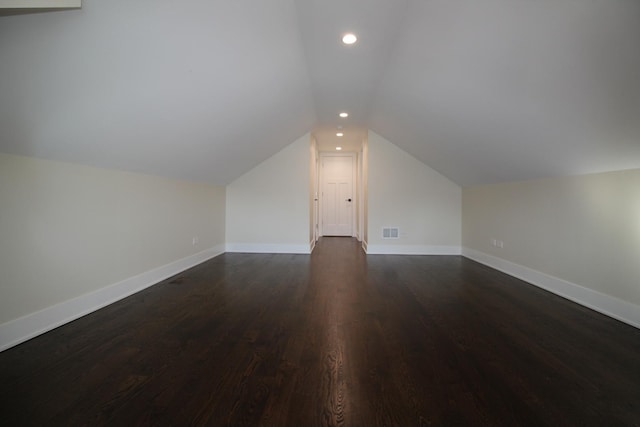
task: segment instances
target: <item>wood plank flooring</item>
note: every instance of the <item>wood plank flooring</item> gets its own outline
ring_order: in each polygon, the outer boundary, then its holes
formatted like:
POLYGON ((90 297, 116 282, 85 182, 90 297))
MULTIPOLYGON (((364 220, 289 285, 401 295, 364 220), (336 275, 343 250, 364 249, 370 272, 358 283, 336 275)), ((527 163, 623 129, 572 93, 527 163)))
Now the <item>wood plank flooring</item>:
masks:
POLYGON ((365 256, 353 238, 323 238, 312 255, 225 254, 144 291, 0 354, 0 424, 8 426, 90 425, 131 426, 139 425, 290 426, 640 426, 640 331, 469 260, 458 256, 365 256))

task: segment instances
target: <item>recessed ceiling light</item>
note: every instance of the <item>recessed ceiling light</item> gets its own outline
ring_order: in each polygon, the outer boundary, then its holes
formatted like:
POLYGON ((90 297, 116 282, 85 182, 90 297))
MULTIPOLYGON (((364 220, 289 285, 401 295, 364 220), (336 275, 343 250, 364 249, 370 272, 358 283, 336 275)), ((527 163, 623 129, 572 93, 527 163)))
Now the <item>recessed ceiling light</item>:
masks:
POLYGON ((344 44, 349 45, 354 44, 357 40, 357 38, 355 34, 351 33, 348 33, 343 35, 342 40, 344 44))
POLYGON ((342 150, 342 147, 338 146, 336 148, 337 152, 338 151, 342 150))
POLYGON ((346 118, 350 115, 346 112, 342 112, 338 115, 342 118, 346 118))
POLYGON ((335 136, 341 137, 345 134, 343 132, 339 132, 335 134, 337 135, 335 136))

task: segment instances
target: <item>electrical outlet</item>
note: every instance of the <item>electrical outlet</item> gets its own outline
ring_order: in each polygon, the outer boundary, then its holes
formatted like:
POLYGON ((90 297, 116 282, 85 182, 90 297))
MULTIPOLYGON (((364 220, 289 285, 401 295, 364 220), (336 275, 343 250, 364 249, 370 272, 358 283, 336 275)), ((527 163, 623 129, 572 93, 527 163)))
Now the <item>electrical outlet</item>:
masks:
POLYGON ((496 248, 503 248, 504 246, 504 242, 501 240, 497 240, 499 239, 492 238, 490 242, 490 245, 496 248))

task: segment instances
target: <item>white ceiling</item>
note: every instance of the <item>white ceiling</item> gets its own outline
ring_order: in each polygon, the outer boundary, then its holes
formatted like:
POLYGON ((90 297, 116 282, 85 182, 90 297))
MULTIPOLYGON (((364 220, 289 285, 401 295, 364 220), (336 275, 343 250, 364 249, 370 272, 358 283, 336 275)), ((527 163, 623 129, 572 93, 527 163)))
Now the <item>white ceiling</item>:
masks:
POLYGON ((635 0, 303 0, 180 1, 156 0, 83 0, 83 10, 0 17, 0 151, 215 183, 227 184, 308 131, 313 131, 321 147, 357 146, 370 128, 461 185, 468 185, 640 167, 640 2, 635 0), (341 34, 352 30, 360 36, 357 45, 346 47, 339 42, 341 34), (336 126, 344 127, 345 137, 336 139, 336 126), (349 111, 349 119, 339 119, 339 111, 349 111))

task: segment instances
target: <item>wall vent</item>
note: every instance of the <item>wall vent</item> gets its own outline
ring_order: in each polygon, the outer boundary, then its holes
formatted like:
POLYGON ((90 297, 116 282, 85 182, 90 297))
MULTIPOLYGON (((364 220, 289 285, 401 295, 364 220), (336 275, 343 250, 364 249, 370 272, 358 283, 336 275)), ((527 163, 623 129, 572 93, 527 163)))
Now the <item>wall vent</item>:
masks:
POLYGON ((399 237, 399 228, 397 227, 384 227, 382 230, 382 238, 385 239, 398 239, 399 237))

